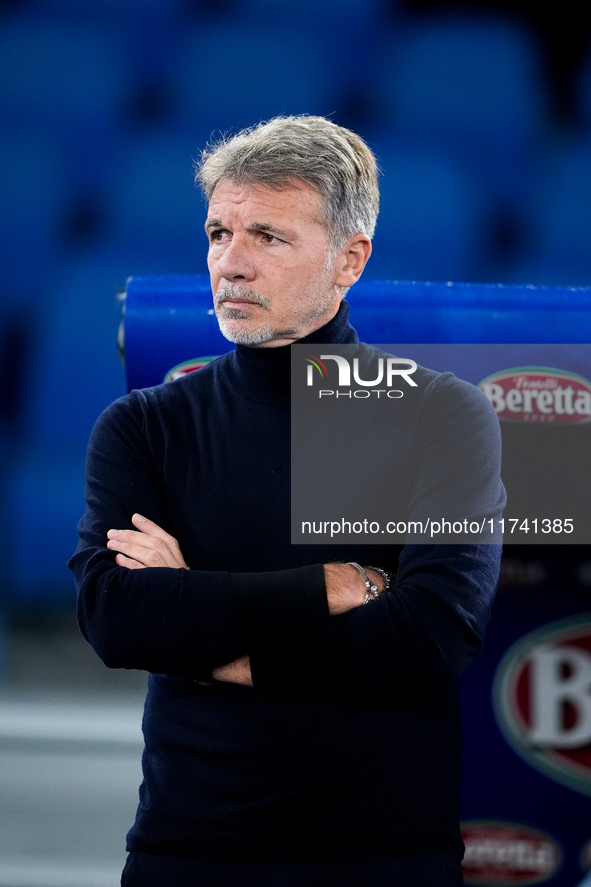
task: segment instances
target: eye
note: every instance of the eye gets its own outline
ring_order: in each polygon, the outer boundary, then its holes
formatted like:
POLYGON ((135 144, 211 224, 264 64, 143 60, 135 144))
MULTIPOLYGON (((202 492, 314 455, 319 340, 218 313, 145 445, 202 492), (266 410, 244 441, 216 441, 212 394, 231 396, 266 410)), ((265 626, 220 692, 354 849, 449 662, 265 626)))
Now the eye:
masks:
POLYGON ((228 232, 223 229, 211 229, 209 233, 210 243, 218 243, 223 241, 228 232))
POLYGON ((261 232, 261 236, 264 242, 269 244, 276 243, 281 243, 280 239, 276 236, 268 232, 261 232))

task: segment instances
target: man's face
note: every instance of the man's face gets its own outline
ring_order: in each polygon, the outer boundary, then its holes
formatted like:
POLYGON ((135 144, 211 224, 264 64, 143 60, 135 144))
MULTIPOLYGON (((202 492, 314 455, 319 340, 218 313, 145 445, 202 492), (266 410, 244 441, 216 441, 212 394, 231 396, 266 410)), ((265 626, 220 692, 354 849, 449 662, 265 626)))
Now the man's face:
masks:
POLYGON ((206 228, 209 239, 208 264, 216 314, 223 335, 232 342, 254 346, 280 346, 303 337, 328 322, 337 312, 342 296, 342 287, 336 283, 338 271, 327 268, 328 234, 321 221, 323 199, 317 191, 300 180, 294 181, 294 186, 280 190, 266 185, 242 186, 224 178, 217 185, 210 200, 206 228))

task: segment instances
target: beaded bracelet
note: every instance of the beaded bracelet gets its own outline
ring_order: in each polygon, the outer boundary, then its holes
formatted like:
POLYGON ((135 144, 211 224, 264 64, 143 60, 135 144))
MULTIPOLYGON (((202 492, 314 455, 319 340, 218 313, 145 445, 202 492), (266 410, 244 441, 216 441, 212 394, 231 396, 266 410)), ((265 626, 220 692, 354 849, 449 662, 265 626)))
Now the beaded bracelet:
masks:
POLYGON ((386 571, 379 567, 372 566, 368 566, 367 569, 371 569, 380 574, 384 580, 385 584, 383 591, 378 593, 383 593, 389 590, 390 586, 390 575, 386 571))
POLYGON ((376 585, 372 583, 364 568, 359 564, 355 562, 348 562, 349 565, 353 566, 360 574, 364 580, 366 588, 366 595, 363 604, 366 604, 377 599, 380 593, 376 585))

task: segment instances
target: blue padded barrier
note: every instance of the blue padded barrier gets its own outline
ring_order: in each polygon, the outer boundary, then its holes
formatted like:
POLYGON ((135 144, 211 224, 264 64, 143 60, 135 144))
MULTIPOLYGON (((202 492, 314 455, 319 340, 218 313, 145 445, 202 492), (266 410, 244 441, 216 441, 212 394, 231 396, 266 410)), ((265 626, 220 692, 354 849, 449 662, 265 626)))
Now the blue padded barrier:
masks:
MULTIPOLYGON (((346 296, 351 305, 352 319, 361 339, 370 342, 493 343, 508 342, 591 342, 591 288, 516 286, 496 284, 438 283, 362 280, 346 296)), ((169 370, 183 361, 226 353, 232 346, 220 333, 213 309, 209 278, 205 275, 131 277, 128 282, 125 313, 125 359, 128 390, 160 384, 169 370)))
MULTIPOLYGON (((508 545, 503 556, 500 586, 484 650, 461 681, 464 746, 463 778, 460 807, 465 845, 464 876, 466 885, 544 884, 548 887, 582 887, 591 868, 591 624, 589 593, 591 586, 591 554, 585 545, 545 545, 508 545)), ((363 280, 349 292, 353 322, 363 340, 384 343, 423 343, 423 353, 439 360, 438 343, 503 343, 501 368, 529 365, 535 345, 520 348, 515 343, 543 343, 552 363, 543 364, 583 376, 591 392, 591 289, 583 288, 379 281, 363 280)), ((219 333, 211 302, 207 276, 130 278, 127 289, 125 337, 128 388, 159 384, 172 367, 191 359, 225 353, 232 347, 219 333)), ((539 485, 544 485, 565 461, 559 441, 539 475, 539 485)), ((491 349, 481 348, 471 370, 482 377, 482 365, 491 349)), ((533 436, 553 430, 541 423, 524 429, 533 436)), ((575 478, 576 490, 588 488, 588 470, 575 478)), ((588 420, 575 429, 588 436, 591 428, 588 420)), ((530 467, 531 450, 524 455, 524 471, 530 467)), ((449 350, 454 361, 463 348, 449 350)), ((429 365, 427 358, 413 352, 419 361, 429 365)))

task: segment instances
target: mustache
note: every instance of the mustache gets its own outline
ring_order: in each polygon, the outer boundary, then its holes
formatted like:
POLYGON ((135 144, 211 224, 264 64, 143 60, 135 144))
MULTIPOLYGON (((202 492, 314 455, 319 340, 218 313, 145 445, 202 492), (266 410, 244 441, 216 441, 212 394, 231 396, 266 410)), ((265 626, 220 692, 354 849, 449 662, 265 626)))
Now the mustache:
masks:
POLYGON ((246 302, 260 306, 266 309, 270 309, 270 300, 261 294, 242 286, 235 284, 227 284, 216 292, 214 299, 215 306, 220 307, 223 302, 246 302))

